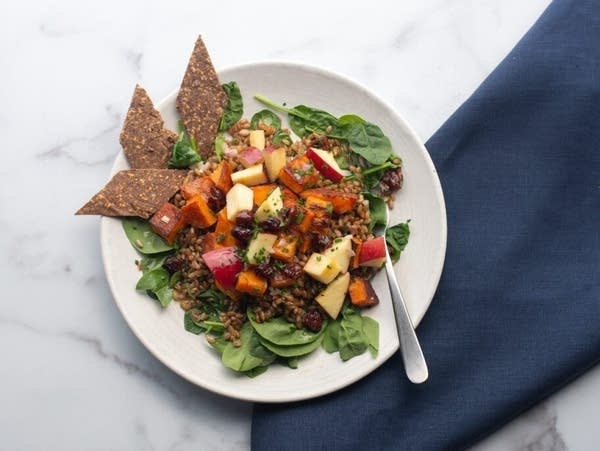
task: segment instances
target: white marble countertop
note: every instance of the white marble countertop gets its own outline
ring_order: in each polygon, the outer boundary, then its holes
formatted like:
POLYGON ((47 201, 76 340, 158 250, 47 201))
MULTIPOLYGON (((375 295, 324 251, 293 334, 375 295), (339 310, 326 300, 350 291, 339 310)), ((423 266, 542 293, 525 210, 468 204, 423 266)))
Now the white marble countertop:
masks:
MULTIPOLYGON (((3 163, 0 167, 0 272, 5 290, 0 316, 1 387, 0 448, 13 450, 146 449, 207 449, 244 450, 249 448, 251 405, 211 394, 179 378, 151 356, 129 330, 113 302, 103 272, 99 243, 99 218, 73 216, 73 212, 106 181, 112 161, 119 150, 118 134, 135 82, 143 84, 156 101, 177 87, 196 35, 202 33, 218 68, 254 60, 281 59, 301 61, 338 71, 362 83, 393 105, 425 141, 503 58, 544 9, 549 0, 444 1, 370 2, 300 2, 214 2, 103 1, 95 2, 25 0, 0 5, 0 100, 0 132, 4 138, 3 163)), ((600 368, 595 369, 476 447, 480 450, 529 449, 533 450, 594 449, 600 411, 600 368)))

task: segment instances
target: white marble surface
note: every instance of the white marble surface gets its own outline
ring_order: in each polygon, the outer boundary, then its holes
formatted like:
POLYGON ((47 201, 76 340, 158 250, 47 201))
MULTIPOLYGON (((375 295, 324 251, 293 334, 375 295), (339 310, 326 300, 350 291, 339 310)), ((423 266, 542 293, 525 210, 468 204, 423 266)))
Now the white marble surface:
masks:
MULTIPOLYGON (((73 212, 107 179, 111 163, 119 150, 118 133, 134 84, 140 81, 157 101, 178 86, 196 35, 202 32, 217 67, 264 59, 298 60, 328 68, 354 78, 393 104, 426 140, 481 82, 543 11, 549 0, 446 1, 366 2, 295 2, 211 2, 105 1, 93 2, 24 0, 0 3, 0 132, 3 139, 3 163, 0 167, 0 272, 4 293, 0 316, 0 378, 0 448, 13 450, 146 449, 249 449, 251 405, 212 395, 180 379, 152 357, 128 329, 113 302, 104 277, 99 248, 99 218, 73 217, 73 212)), ((584 450, 595 448, 596 426, 600 411, 600 372, 598 368, 476 447, 480 450, 584 450)))

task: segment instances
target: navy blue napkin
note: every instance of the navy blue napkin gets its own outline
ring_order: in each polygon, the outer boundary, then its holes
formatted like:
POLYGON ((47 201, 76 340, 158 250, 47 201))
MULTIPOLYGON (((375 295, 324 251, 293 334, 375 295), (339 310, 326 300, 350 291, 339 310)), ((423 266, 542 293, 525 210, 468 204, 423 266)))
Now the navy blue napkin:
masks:
POLYGON ((255 405, 252 429, 252 447, 257 450, 340 450, 387 449, 420 450, 459 449, 473 443, 539 401, 600 361, 600 2, 596 0, 555 1, 510 54, 467 101, 427 143, 443 184, 448 216, 448 243, 446 265, 434 300, 418 331, 430 371, 430 381, 418 387, 407 382, 398 353, 372 375, 342 391, 315 400, 283 405, 255 405))

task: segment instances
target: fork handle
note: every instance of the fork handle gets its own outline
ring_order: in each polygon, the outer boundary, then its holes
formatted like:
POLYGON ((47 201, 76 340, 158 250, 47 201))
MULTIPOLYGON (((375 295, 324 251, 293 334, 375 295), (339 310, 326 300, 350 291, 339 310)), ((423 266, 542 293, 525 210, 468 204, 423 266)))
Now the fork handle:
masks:
POLYGON ((390 256, 386 248, 387 257, 385 266, 396 322, 400 345, 401 354, 408 379, 415 384, 419 384, 425 382, 428 377, 428 368, 406 306, 404 299, 400 290, 390 256))

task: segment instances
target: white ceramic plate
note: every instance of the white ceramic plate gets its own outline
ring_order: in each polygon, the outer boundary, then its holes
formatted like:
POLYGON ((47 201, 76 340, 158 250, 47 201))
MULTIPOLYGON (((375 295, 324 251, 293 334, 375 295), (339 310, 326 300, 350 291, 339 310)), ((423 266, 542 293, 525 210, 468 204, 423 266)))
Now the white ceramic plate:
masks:
MULTIPOLYGON (((115 300, 130 327, 143 344, 161 361, 179 375, 204 388, 220 394, 249 401, 280 402, 305 399, 327 394, 357 381, 377 368, 395 353, 399 345, 390 298, 384 273, 380 272, 374 280, 374 286, 382 303, 366 312, 380 323, 380 353, 374 360, 368 352, 345 362, 340 361, 339 354, 328 354, 320 349, 300 361, 299 368, 295 370, 273 364, 266 373, 255 378, 237 375, 222 365, 218 356, 206 343, 204 337, 186 332, 183 327, 183 312, 175 302, 163 310, 152 300, 134 289, 140 274, 134 264, 138 256, 128 241, 118 219, 103 218, 101 224, 101 244, 106 275, 115 300)), ((409 125, 394 112, 390 106, 353 81, 324 70, 292 63, 268 62, 238 66, 218 72, 221 82, 237 81, 244 98, 244 117, 250 118, 252 114, 264 107, 253 99, 253 94, 262 93, 274 101, 290 105, 305 104, 326 110, 337 116, 347 113, 355 113, 380 126, 404 161, 404 186, 397 196, 396 205, 391 214, 393 223, 411 220, 411 234, 409 242, 396 267, 400 285, 404 293, 413 322, 418 324, 429 307, 442 271, 446 246, 446 222, 445 207, 440 183, 429 155, 409 125)), ((168 127, 175 131, 178 117, 175 106, 176 92, 160 103, 159 108, 168 127)), ((112 172, 127 168, 127 163, 122 153, 116 159, 112 172)))

